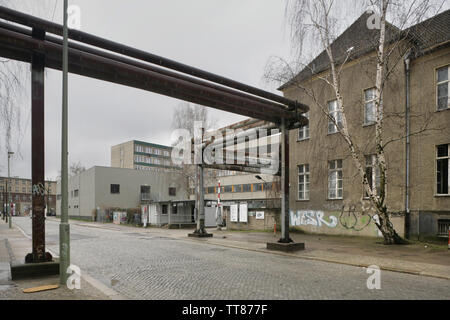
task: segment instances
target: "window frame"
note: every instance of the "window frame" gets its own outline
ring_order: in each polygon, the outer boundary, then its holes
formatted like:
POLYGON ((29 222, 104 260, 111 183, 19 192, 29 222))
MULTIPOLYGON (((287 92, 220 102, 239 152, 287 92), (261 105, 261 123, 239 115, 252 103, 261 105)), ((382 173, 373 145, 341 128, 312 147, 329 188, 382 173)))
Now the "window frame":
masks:
POLYGON ((338 101, 339 100, 335 99, 327 102, 328 114, 333 117, 333 118, 338 125, 340 124, 341 124, 341 128, 338 129, 338 126, 337 126, 327 117, 328 122, 327 123, 327 133, 328 135, 335 134, 339 132, 343 125, 342 120, 342 112, 336 109, 338 109, 338 101), (330 109, 330 104, 331 104, 334 103, 335 105, 335 110, 331 112, 330 109), (341 114, 341 121, 339 122, 336 118, 339 113, 341 114), (330 123, 335 129, 335 131, 331 132, 330 131, 330 123))
POLYGON ((328 166, 327 193, 327 199, 330 200, 343 200, 344 191, 343 184, 343 160, 341 159, 338 159, 334 160, 329 160, 328 162, 328 166), (336 189, 335 187, 336 194, 334 198, 333 199, 330 195, 331 188, 330 190, 331 174, 333 173, 337 173, 338 175, 336 179, 336 189), (331 163, 335 163, 335 168, 330 167, 331 163), (339 188, 339 181, 341 181, 342 188, 339 188), (340 160, 341 166, 338 168, 337 164, 339 163, 340 160), (339 180, 339 172, 341 172, 341 177, 339 180), (339 190, 341 190, 341 195, 339 198, 339 190))
MULTIPOLYGON (((309 140, 310 138, 310 131, 309 122, 308 125, 302 126, 298 128, 297 137, 297 141, 302 141, 309 140), (303 136, 301 139, 300 136, 300 132, 303 132, 303 136), (307 136, 306 134, 307 131, 307 136)), ((310 117, 310 111, 309 111, 302 115, 305 116, 309 121, 310 117)), ((270 151, 267 152, 270 153, 270 151)))
POLYGON ((371 126, 376 124, 376 87, 371 87, 363 90, 363 126, 371 126), (373 122, 366 122, 366 107, 368 103, 370 103, 373 102, 373 114, 374 118, 373 122), (373 99, 369 100, 366 100, 366 91, 370 91, 368 90, 373 90, 374 92, 373 99))
POLYGON ((310 169, 309 164, 299 164, 297 167, 297 172, 298 176, 297 181, 297 188, 298 186, 297 193, 297 200, 300 201, 309 201, 310 199, 310 169), (303 186, 303 198, 300 197, 300 184, 304 185, 303 186), (303 178, 302 184, 300 181, 300 177, 304 177, 303 178), (303 168, 302 172, 299 171, 302 166, 303 168))
POLYGON ((435 145, 435 155, 436 159, 435 164, 435 181, 436 193, 434 193, 438 196, 450 196, 450 143, 446 144, 435 145), (438 193, 438 188, 437 184, 438 182, 437 178, 438 168, 438 161, 441 160, 447 160, 447 167, 448 165, 447 174, 447 193, 438 193), (438 147, 443 145, 447 145, 447 156, 443 156, 439 157, 438 154, 438 147))
MULTIPOLYGON (((369 181, 371 184, 371 189, 375 188, 377 192, 377 195, 380 196, 381 188, 381 172, 377 162, 376 154, 372 154, 368 155, 365 155, 364 158, 365 159, 364 168, 367 175, 367 168, 372 168, 371 173, 371 180, 369 181), (369 156, 371 161, 371 163, 370 167, 367 164, 367 160, 369 156), (377 177, 379 178, 377 182, 377 177), (379 181, 379 185, 377 185, 378 183, 379 181)), ((370 199, 369 195, 366 192, 366 191, 363 184, 363 199, 366 200, 370 199)))
POLYGON ((120 194, 120 184, 110 184, 110 194, 120 194), (116 193, 113 189, 113 186, 118 186, 118 190, 116 193))
POLYGON ((439 112, 447 110, 450 110, 450 63, 446 65, 440 66, 435 68, 435 95, 436 111, 439 112), (439 95, 438 89, 439 85, 443 84, 447 82, 447 107, 443 109, 439 109, 439 104, 438 93, 439 95), (438 70, 443 69, 443 68, 447 68, 447 80, 446 80, 439 82, 438 79, 438 70))

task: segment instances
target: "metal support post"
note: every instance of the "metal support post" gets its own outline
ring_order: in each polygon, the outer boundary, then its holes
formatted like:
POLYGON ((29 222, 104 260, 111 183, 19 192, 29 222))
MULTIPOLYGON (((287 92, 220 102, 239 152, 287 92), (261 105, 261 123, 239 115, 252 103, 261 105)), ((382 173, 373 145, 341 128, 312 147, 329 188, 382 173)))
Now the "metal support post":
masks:
MULTIPOLYGON (((32 72, 32 82, 31 86, 32 104, 31 108, 32 120, 32 216, 32 253, 28 254, 25 259, 25 263, 34 263, 52 261, 52 256, 45 251, 45 149, 44 126, 44 110, 45 106, 44 95, 44 86, 45 76, 44 72, 45 66, 45 54, 41 52, 35 51, 32 56, 32 64, 31 68, 32 72)), ((45 31, 40 29, 33 29, 32 32, 33 37, 40 40, 45 39, 45 31)))
POLYGON ((289 132, 286 127, 285 119, 282 119, 281 126, 282 139, 281 152, 281 192, 281 237, 278 242, 283 243, 288 243, 293 242, 289 235, 289 132))

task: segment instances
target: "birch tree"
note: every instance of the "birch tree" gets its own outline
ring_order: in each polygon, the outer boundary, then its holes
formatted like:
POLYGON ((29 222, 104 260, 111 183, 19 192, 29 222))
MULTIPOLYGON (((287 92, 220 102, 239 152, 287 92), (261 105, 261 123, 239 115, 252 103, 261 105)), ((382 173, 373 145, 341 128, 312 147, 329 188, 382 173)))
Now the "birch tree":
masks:
MULTIPOLYGON (((204 133, 214 128, 218 121, 210 115, 206 107, 192 104, 187 102, 183 102, 176 106, 173 114, 172 123, 172 129, 186 129, 192 138, 194 137, 194 123, 198 121, 202 122, 204 133)), ((187 164, 183 164, 180 172, 183 176, 186 182, 186 187, 187 197, 189 197, 190 188, 195 185, 196 181, 195 165, 187 164)), ((208 174, 205 174, 205 185, 208 181, 208 174)), ((178 143, 177 140, 174 145, 178 143)))
MULTIPOLYGON (((280 57, 269 61, 265 75, 266 79, 286 83, 299 89, 310 97, 313 102, 311 109, 316 108, 330 121, 335 125, 346 146, 363 185, 364 189, 379 218, 374 222, 384 237, 384 244, 399 244, 405 242, 394 229, 389 214, 389 205, 386 201, 386 188, 388 172, 386 161, 386 146, 394 140, 385 141, 384 126, 386 116, 383 97, 386 84, 396 66, 403 61, 404 56, 414 48, 413 42, 409 41, 408 27, 420 22, 442 10, 445 1, 439 0, 434 1, 430 0, 419 1, 413 0, 402 1, 386 0, 356 1, 312 0, 287 0, 286 5, 286 21, 291 30, 291 39, 296 56, 295 63, 290 63, 280 57), (345 54, 338 56, 332 43, 345 26, 349 19, 354 19, 369 9, 372 10, 368 24, 378 31, 377 36, 373 41, 372 48, 377 53, 373 80, 375 91, 375 139, 376 161, 380 176, 379 186, 370 184, 365 168, 365 158, 362 146, 357 144, 347 121, 348 99, 342 93, 343 84, 341 80, 342 70, 352 57, 354 48, 348 48, 345 54), (324 51, 328 59, 327 72, 319 74, 318 79, 331 89, 335 97, 340 117, 339 121, 329 110, 327 105, 322 102, 318 93, 295 78, 302 69, 309 68, 312 74, 317 74, 314 65, 307 65, 299 62, 315 56, 324 51), (389 37, 386 35, 389 28, 389 37)), ((426 130, 427 121, 420 131, 426 130)), ((395 139, 404 139, 404 135, 395 139)))

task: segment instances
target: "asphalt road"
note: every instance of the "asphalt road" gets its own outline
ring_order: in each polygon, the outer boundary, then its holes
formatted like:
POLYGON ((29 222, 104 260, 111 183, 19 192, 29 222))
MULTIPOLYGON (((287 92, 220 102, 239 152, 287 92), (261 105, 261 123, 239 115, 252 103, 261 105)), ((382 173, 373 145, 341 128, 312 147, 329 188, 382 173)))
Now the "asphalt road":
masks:
MULTIPOLYGON (((120 231, 82 226, 71 224, 71 263, 77 265, 84 272, 125 296, 134 299, 247 299, 251 300, 272 299, 450 299, 450 281, 441 279, 386 271, 381 271, 381 289, 368 290, 366 283, 369 276, 364 268, 331 263, 307 260, 277 255, 223 247, 198 242, 162 237, 160 233, 145 232, 136 228, 125 228, 120 231)), ((58 222, 46 220, 46 236, 48 248, 58 254, 59 228, 58 222)), ((29 235, 31 234, 31 218, 15 218, 13 222, 29 235)))

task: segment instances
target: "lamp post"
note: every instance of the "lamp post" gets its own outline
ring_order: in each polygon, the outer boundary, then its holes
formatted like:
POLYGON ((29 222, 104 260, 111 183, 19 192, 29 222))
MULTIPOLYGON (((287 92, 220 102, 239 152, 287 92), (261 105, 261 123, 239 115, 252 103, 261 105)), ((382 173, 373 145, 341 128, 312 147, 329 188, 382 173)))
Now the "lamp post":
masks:
POLYGON ((60 234, 60 284, 65 285, 68 277, 67 270, 70 264, 70 226, 68 220, 68 29, 67 25, 68 15, 68 0, 64 0, 64 9, 63 18, 64 22, 63 37, 63 90, 62 113, 62 124, 61 165, 61 209, 60 234))
POLYGON ((8 197, 7 210, 7 214, 9 218, 9 228, 12 228, 12 223, 11 206, 10 208, 11 202, 11 190, 10 171, 10 159, 13 154, 14 156, 14 152, 8 151, 8 197))

